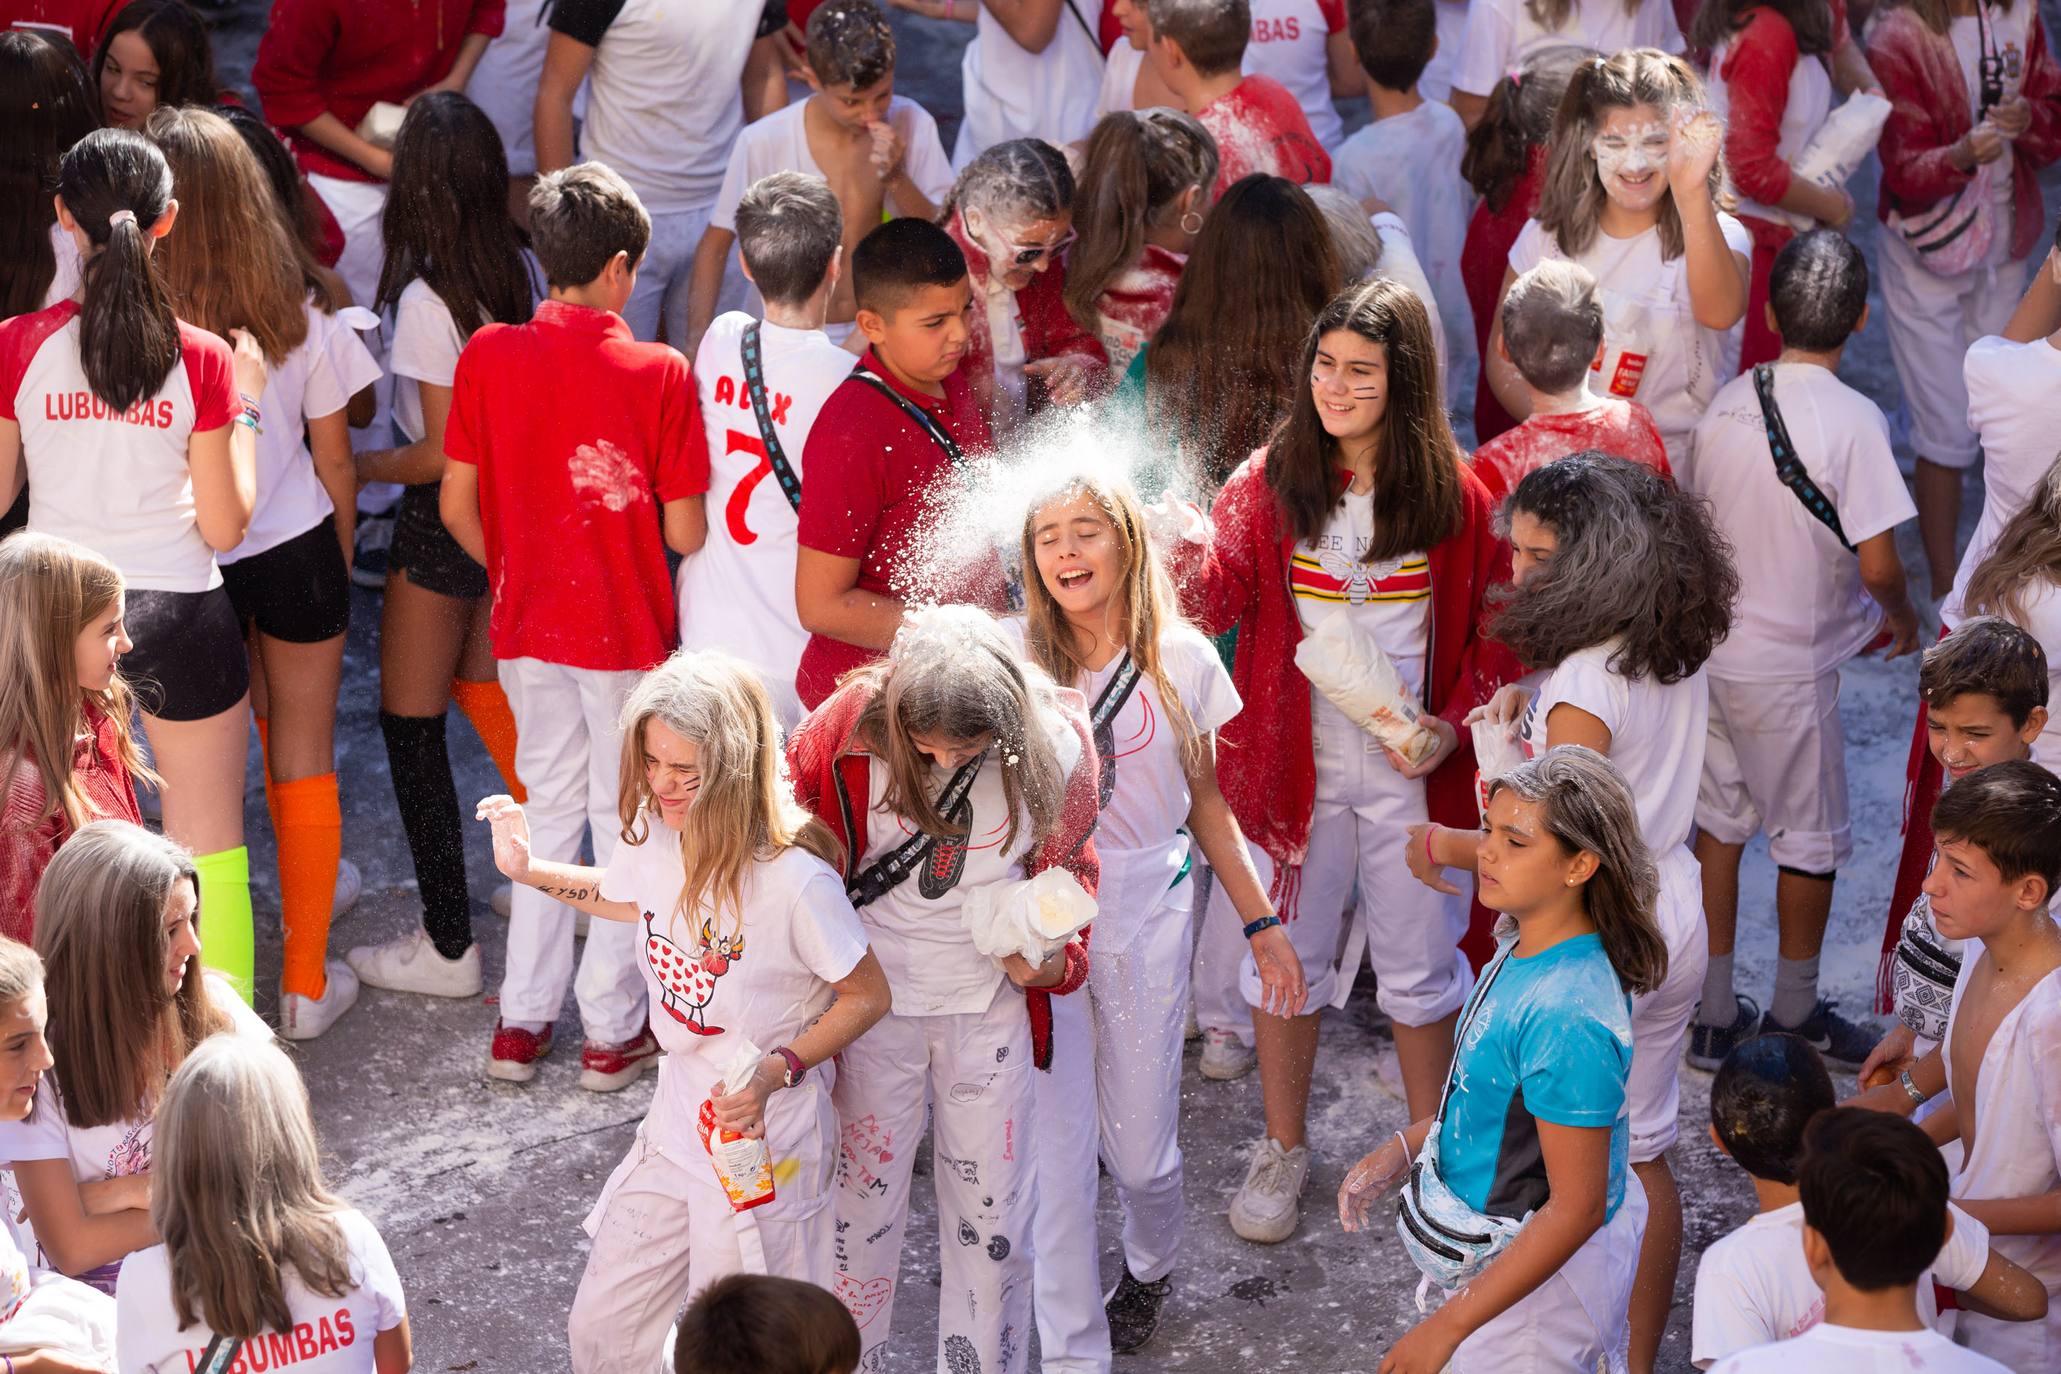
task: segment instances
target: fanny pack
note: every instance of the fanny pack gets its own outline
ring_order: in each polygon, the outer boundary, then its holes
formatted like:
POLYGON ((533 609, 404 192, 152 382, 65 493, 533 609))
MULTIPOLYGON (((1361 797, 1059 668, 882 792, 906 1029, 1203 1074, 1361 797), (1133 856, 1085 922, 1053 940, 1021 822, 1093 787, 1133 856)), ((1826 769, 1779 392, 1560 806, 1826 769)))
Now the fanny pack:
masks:
MULTIPOLYGON (((1452 1292, 1478 1276, 1512 1241, 1529 1218, 1513 1220, 1480 1212, 1455 1193, 1441 1177, 1438 1141, 1448 1100, 1457 1077, 1458 1051, 1454 1069, 1450 1070, 1436 1116, 1401 1193, 1397 1213, 1397 1234, 1427 1284, 1452 1292)), ((1471 1022, 1508 958, 1511 946, 1507 944, 1483 974, 1455 1031, 1455 1046, 1463 1046, 1471 1022)))
MULTIPOLYGON (((935 899, 955 884, 964 865, 965 839, 942 839, 918 831, 846 882, 848 897, 855 909, 863 908, 884 896, 921 868, 925 874, 918 884, 925 897, 935 899)), ((970 824, 969 795, 986 756, 985 752, 960 767, 950 776, 935 803, 938 813, 949 820, 970 824)), ((856 835, 852 806, 840 774, 838 781, 838 798, 847 835, 856 835)))
MULTIPOLYGON (((1887 222, 1932 273, 1952 276, 1980 265, 1987 259, 1999 228, 1996 213, 1995 177, 2012 175, 2012 159, 2008 152, 2002 159, 1975 166, 1970 180, 1943 204, 1910 218, 1893 211, 1887 222)), ((2004 99, 2001 55, 1996 46, 1989 21, 1987 0, 1976 0, 1980 48, 1977 123, 2004 99)))
POLYGON ((1962 955, 1943 944, 1930 920, 1929 898, 1921 894, 1903 920, 1891 970, 1894 1004, 1899 1020, 1916 1034, 1936 1042, 1945 1040, 1955 988, 1961 969, 1962 955))

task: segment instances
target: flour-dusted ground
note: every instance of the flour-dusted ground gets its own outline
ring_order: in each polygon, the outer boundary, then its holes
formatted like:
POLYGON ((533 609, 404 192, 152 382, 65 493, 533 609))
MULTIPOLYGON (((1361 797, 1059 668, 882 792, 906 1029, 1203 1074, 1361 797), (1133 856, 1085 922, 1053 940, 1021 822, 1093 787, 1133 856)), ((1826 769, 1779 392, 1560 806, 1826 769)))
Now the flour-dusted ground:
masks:
MULTIPOLYGON (((547 1374, 567 1368, 565 1318, 586 1258, 583 1217, 625 1149, 650 1098, 649 1082, 608 1098, 577 1088, 578 1017, 568 1002, 553 1058, 529 1087, 487 1086, 480 1073, 494 1008, 371 991, 325 1039, 297 1047, 338 1187, 379 1222, 408 1289, 420 1371, 547 1374)), ((1382 1079, 1391 1041, 1364 991, 1347 1011, 1327 1019, 1311 1116, 1316 1155, 1299 1235, 1277 1247, 1252 1246, 1234 1238, 1222 1216, 1260 1122, 1257 1079, 1209 1084, 1186 1064, 1182 1142, 1187 1154, 1189 1233, 1159 1336, 1148 1350, 1117 1363, 1128 1374, 1181 1370, 1337 1374, 1374 1369, 1387 1345, 1414 1320, 1415 1273, 1385 1225, 1355 1238, 1341 1233, 1332 1201, 1350 1163, 1404 1123, 1404 1108, 1382 1079)), ((1861 660, 1846 671, 1843 697, 1857 854, 1841 878, 1824 964, 1825 988, 1851 1012, 1866 1006, 1897 847, 1903 761, 1913 717, 1915 668, 1861 660)), ((346 816, 345 851, 365 872, 366 897, 333 931, 334 951, 404 932, 419 919, 410 866, 394 807, 376 715, 378 597, 357 590, 337 746, 346 816)), ((1751 1190, 1706 1139, 1708 1075, 1682 1073, 1682 1138, 1673 1155, 1687 1210, 1687 1247, 1662 1369, 1688 1370, 1688 1311, 1697 1254, 1751 1212, 1751 1190)), ((902 38, 901 89, 937 112, 948 147, 959 113, 958 51, 970 29, 895 15, 902 38)), ((1739 968, 1740 990, 1765 1000, 1773 967, 1772 870, 1760 844, 1748 855, 1739 968)), ((279 962, 276 885, 262 794, 253 782, 247 805, 260 926, 260 1007, 270 1013, 279 962)), ((468 828, 470 867, 490 989, 498 985, 506 928, 484 903, 494 879, 484 826, 468 828)), ((904 1269, 914 1295, 938 1280, 927 1150, 917 1165, 916 1209, 904 1269)), ((911 1298, 897 1305, 893 1368, 914 1371, 934 1365, 935 1309, 911 1298)), ((1879 322, 1851 349, 1843 374, 1893 412, 1898 394, 1879 322)), ((243 86, 266 5, 239 0, 217 31, 225 80, 243 86)), ((454 712, 451 740, 466 801, 500 788, 468 728, 454 712)), ((1853 188, 1863 201, 1854 236, 1874 253, 1873 164, 1853 188)), ((1907 565, 1919 567, 1914 526, 1902 531, 1907 565)), ((1103 1236, 1117 1235, 1116 1212, 1105 1187, 1103 1236)), ((1112 1279, 1121 1259, 1105 1247, 1102 1274, 1112 1279)), ((1981 499, 1971 485, 1967 525, 1981 499)), ((2043 5, 2051 30, 2061 5, 2043 5)))

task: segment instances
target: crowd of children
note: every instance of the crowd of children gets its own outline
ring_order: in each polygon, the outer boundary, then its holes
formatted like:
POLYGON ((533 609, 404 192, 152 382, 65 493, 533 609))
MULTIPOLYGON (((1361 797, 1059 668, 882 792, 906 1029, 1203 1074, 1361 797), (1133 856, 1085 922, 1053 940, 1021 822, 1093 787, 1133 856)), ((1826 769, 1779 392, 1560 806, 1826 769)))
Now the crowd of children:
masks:
POLYGON ((207 20, 184 0, 0 0, 0 660, 0 1159, 12 1189, 0 1243, 3 1372, 410 1369, 407 1301, 376 1226, 329 1188, 299 1071, 273 1043, 329 1033, 369 988, 474 1001, 486 989, 464 859, 468 819, 489 831, 509 937, 481 1072, 531 1084, 576 1004, 581 1088, 607 1094, 656 1073, 652 1104, 585 1221, 591 1252, 566 1322, 575 1371, 885 1371, 897 1309, 934 1308, 941 1371, 1101 1373, 1150 1342, 1184 1273, 1183 1041, 1212 1081, 1258 1072, 1262 1108, 1227 1225, 1256 1246, 1295 1235, 1314 1151, 1355 1150, 1313 1111, 1321 1028, 1370 970, 1409 1123, 1352 1167, 1336 1199, 1347 1232, 1391 1200, 1424 1315, 1378 1361, 1386 1371, 1659 1369, 1683 1252, 1681 1061, 1712 1072, 1710 1137, 1749 1176, 1759 1211, 1696 1266, 1690 1356, 1724 1372, 2061 1369, 2061 722, 2061 461, 2061 231, 2046 256, 2037 172, 2061 156, 2061 74, 2029 0, 1648 0, 895 0, 929 22, 971 24, 956 137, 896 86, 898 33, 874 0, 274 0, 245 102, 217 78, 207 20), (1921 656, 1901 864, 1880 951, 1880 1024, 1841 1011, 1819 983, 1838 874, 1855 853, 1839 676, 1857 654, 1915 655, 1926 632, 1895 539, 1915 519, 1941 635, 1921 656), (330 957, 330 920, 352 903, 335 738, 354 585, 378 593, 378 722, 421 913, 404 936, 330 957), (1891 418, 1839 374, 1872 312, 1847 178, 1872 149, 1882 165, 1876 279, 1916 475, 1907 486, 1891 418), (258 1016, 244 798, 254 725, 284 933, 275 1026, 258 1016), (1776 959, 1766 1006, 1736 989, 1744 849, 1763 835, 1775 866, 1776 959), (445 729, 455 703, 505 786, 461 803, 445 729), (930 1283, 902 1255, 926 1135, 940 1256, 930 1283), (1102 1283, 1098 1163, 1121 1211, 1120 1277, 1102 1283), (1974 539, 1957 548, 1963 470, 1986 459, 1974 539), (1450 418, 1474 386, 1471 455, 1450 418))

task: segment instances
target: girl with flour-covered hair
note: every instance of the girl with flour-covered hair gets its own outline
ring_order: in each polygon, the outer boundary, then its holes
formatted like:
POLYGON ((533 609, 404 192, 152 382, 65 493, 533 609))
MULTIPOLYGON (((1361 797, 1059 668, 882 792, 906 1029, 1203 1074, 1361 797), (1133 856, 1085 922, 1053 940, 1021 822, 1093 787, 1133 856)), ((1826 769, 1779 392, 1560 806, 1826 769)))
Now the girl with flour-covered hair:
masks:
POLYGON ((619 839, 606 870, 535 860, 522 808, 506 795, 482 800, 478 812, 492 824, 496 863, 507 876, 599 918, 634 924, 656 1039, 666 1049, 651 1110, 585 1222, 594 1245, 569 1318, 572 1362, 577 1374, 646 1374, 682 1301, 722 1276, 747 1269, 829 1285, 835 1245, 829 1196, 837 1137, 831 1094, 839 1072, 832 1060, 888 1011, 888 986, 838 878, 839 843, 797 800, 782 768, 778 729, 767 690, 748 667, 720 652, 679 652, 641 678, 624 705, 619 839), (763 1141, 768 1170, 765 1196, 730 1193, 714 1161, 741 1141, 763 1141))
POLYGON ((1340 1219, 1349 1232, 1364 1228, 1379 1197, 1401 1188, 1397 1233, 1430 1288, 1444 1289, 1446 1300, 1391 1348, 1379 1367, 1385 1374, 1448 1369, 1460 1374, 1515 1368, 1589 1370, 1621 1347, 1646 1208, 1644 1189, 1624 1164, 1631 1125, 1627 1086, 1633 1052, 1630 997, 1654 992, 1669 975, 1668 951, 1651 918, 1659 886, 1631 794, 1608 759, 1581 746, 1560 746, 1506 772, 1490 785, 1479 851, 1480 899, 1500 914, 1500 948, 1467 1001, 1453 1069, 1435 1108, 1359 1161, 1338 1194, 1340 1219))
POLYGON ((836 1095, 841 1127, 834 1288, 854 1314, 870 1361, 884 1360, 901 1268, 914 1156, 924 1132, 926 1097, 933 1109, 943 1291, 935 1300, 926 1284, 918 1301, 939 1301, 940 1366, 1019 1374, 1025 1367, 1032 1312, 1034 1082, 1061 1056, 1087 1056, 1088 1045, 1062 1035, 1051 999, 1078 992, 1088 975, 1086 922, 1096 914, 1097 755, 1082 693, 1055 685, 983 611, 939 606, 910 614, 886 659, 852 673, 789 739, 788 758, 800 798, 846 845, 845 884, 894 991, 894 1010, 844 1054, 836 1095))

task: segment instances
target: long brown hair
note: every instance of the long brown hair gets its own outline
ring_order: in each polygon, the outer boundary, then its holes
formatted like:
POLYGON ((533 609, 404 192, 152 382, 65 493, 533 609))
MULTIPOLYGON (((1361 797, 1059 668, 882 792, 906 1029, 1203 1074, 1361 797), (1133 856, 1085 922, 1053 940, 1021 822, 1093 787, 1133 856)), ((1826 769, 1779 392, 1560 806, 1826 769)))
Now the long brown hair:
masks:
POLYGON ((1164 426, 1212 490, 1273 432, 1303 381, 1295 371, 1296 346, 1305 339, 1311 321, 1341 286, 1341 274, 1328 225, 1309 195, 1284 178, 1253 174, 1231 185, 1208 214, 1174 293, 1170 315, 1147 351, 1147 413, 1154 426, 1164 426))
MULTIPOLYGON (((1577 7, 1579 0, 1526 0, 1526 9, 1531 18, 1543 28, 1556 32, 1564 26, 1577 7)), ((1624 11, 1628 17, 1637 15, 1643 0, 1621 0, 1624 11)))
POLYGON ((168 995, 163 984, 170 943, 164 915, 176 883, 189 884, 198 902, 200 883, 190 854, 174 842, 126 821, 102 820, 85 825, 65 843, 45 870, 37 891, 34 946, 45 962, 53 1070, 66 1117, 74 1127, 88 1128, 121 1122, 152 1111, 168 1079, 195 1045, 232 1025, 226 1012, 213 1005, 199 959, 189 960, 179 990, 168 995))
POLYGON ((1286 418, 1267 451, 1266 477, 1287 527, 1299 541, 1319 537, 1344 496, 1336 441, 1322 428, 1309 380, 1322 338, 1343 330, 1386 349, 1388 392, 1374 471, 1375 541, 1363 557, 1372 563, 1429 548, 1457 532, 1463 515, 1460 449, 1443 409, 1430 322, 1424 305, 1409 287, 1378 277, 1342 292, 1324 307, 1309 331, 1301 356, 1302 367, 1286 418))
POLYGON ((750 864, 772 858, 784 849, 798 846, 840 870, 843 851, 831 831, 798 803, 783 767, 779 729, 767 691, 751 671, 726 653, 680 650, 644 676, 631 691, 621 713, 622 742, 618 807, 622 843, 640 846, 665 832, 653 823, 657 808, 646 773, 646 729, 653 721, 696 746, 700 785, 677 839, 685 880, 671 916, 686 920, 705 903, 718 924, 728 914, 733 932, 744 925, 743 884, 750 864))
POLYGON ((144 131, 171 165, 181 213, 159 248, 159 263, 178 315, 225 338, 232 329, 248 329, 275 367, 307 338, 305 285, 294 243, 276 211, 273 189, 241 135, 225 119, 203 108, 160 106, 145 120, 144 131))
MULTIPOLYGON (((1576 67, 1555 119, 1546 173, 1536 217, 1563 254, 1575 257, 1587 249, 1599 231, 1600 216, 1607 198, 1591 147, 1607 111, 1647 105, 1659 111, 1664 119, 1676 107, 1701 105, 1704 87, 1693 70, 1679 58, 1652 48, 1622 50, 1609 58, 1595 57, 1576 67)), ((1658 224, 1663 260, 1671 261, 1685 253, 1685 232, 1670 188, 1661 195, 1658 224)), ((1715 198, 1720 190, 1720 158, 1710 171, 1710 189, 1715 198)))
POLYGON ((2026 506, 2005 525, 1993 545, 1972 573, 1964 595, 1964 614, 1990 613, 2000 615, 2018 625, 2026 625, 2025 591, 2035 580, 2061 585, 2061 461, 2057 461, 2044 475, 2026 506))
POLYGON ((294 1063, 274 1044, 225 1035, 195 1047, 171 1078, 153 1122, 151 1216, 168 1252, 174 1314, 182 1329, 202 1322, 217 1335, 256 1343, 266 1332, 285 1333, 295 1329, 284 1280, 290 1270, 312 1294, 336 1301, 353 1291, 349 1243, 337 1216, 348 1209, 324 1179, 305 1086, 294 1063))
POLYGON ((76 830, 99 815, 72 775, 75 741, 90 733, 87 708, 94 708, 111 723, 118 761, 132 776, 154 781, 130 732, 134 700, 118 672, 105 691, 82 691, 77 677, 76 644, 89 625, 116 605, 124 590, 120 573, 101 556, 66 539, 24 530, 0 543, 0 786, 25 768, 35 770, 42 784, 43 808, 29 823, 36 826, 61 813, 67 830, 76 830))
POLYGON ((50 231, 57 222, 53 198, 63 152, 100 124, 97 90, 67 38, 27 29, 0 30, 0 260, 7 268, 0 276, 0 319, 42 309, 57 268, 50 231))
POLYGON ((887 657, 850 675, 870 685, 873 695, 854 726, 854 740, 881 759, 888 771, 882 805, 925 835, 965 838, 966 827, 937 811, 931 761, 913 743, 918 733, 960 742, 991 735, 992 763, 1001 768, 1008 822, 1003 848, 1015 847, 1023 818, 1030 819, 1033 845, 1043 841, 1060 823, 1066 778, 1047 728, 1053 685, 1041 669, 1021 661, 992 619, 979 609, 962 606, 927 607, 910 615, 887 657))
POLYGON ((1589 852, 1599 860, 1596 872, 1581 886, 1585 910, 1624 989, 1632 994, 1651 993, 1665 981, 1669 953, 1655 921, 1659 882, 1656 867, 1639 828, 1636 804, 1622 776, 1607 757, 1583 746, 1563 744, 1517 766, 1489 783, 1490 798, 1503 790, 1541 807, 1543 828, 1569 853, 1589 852))
POLYGON ((1149 542, 1142 508, 1128 483, 1077 473, 1029 503, 1022 531, 1022 565, 1026 607, 1026 642, 1032 661, 1061 686, 1077 686, 1090 670, 1077 651, 1066 616, 1039 574, 1036 557, 1036 532, 1039 516, 1055 505, 1083 497, 1092 502, 1109 525, 1119 553, 1118 582, 1107 603, 1111 631, 1121 631, 1121 641, 1140 671, 1152 682, 1179 744, 1185 766, 1201 763, 1203 741, 1185 704, 1165 672, 1161 648, 1163 637, 1183 623, 1172 588, 1149 542))
POLYGON ((1087 140, 1073 202, 1076 241, 1069 254, 1063 298, 1072 316, 1091 331, 1099 327, 1099 299, 1107 286, 1144 251, 1147 228, 1167 215, 1183 192, 1213 185, 1218 171, 1218 153, 1213 137, 1195 118, 1180 110, 1157 108, 1140 111, 1115 111, 1097 123, 1087 140))

